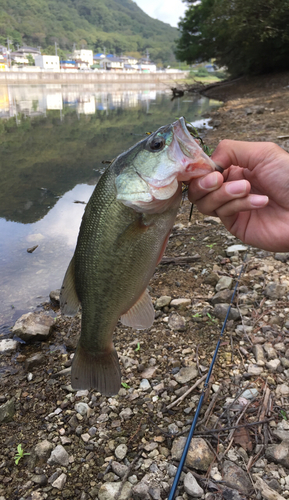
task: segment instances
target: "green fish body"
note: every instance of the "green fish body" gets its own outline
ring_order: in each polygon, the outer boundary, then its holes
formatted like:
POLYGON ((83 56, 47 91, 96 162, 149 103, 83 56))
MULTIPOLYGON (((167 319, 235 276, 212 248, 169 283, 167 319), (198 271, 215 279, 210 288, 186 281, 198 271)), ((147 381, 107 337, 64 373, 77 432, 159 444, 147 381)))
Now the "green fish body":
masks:
POLYGON ((76 389, 89 389, 93 388, 106 395, 116 394, 121 387, 121 375, 118 358, 112 342, 113 333, 119 318, 124 325, 137 329, 150 328, 154 319, 154 308, 147 290, 147 286, 156 266, 161 259, 181 201, 181 180, 199 169, 204 173, 214 169, 213 162, 202 151, 184 127, 184 123, 182 118, 173 124, 162 128, 121 155, 108 167, 100 179, 86 207, 80 229, 76 249, 65 276, 61 292, 61 307, 63 314, 72 315, 76 313, 80 302, 82 307, 81 334, 72 365, 72 387, 76 389), (193 166, 190 149, 192 144, 196 149, 193 166))

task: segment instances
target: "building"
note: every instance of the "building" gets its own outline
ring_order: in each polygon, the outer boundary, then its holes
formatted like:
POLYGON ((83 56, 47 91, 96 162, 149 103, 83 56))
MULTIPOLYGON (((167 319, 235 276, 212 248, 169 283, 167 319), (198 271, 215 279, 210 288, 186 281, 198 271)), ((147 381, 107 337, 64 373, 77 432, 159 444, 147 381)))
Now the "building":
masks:
POLYGON ((22 46, 24 47, 19 48, 15 53, 19 55, 19 56, 22 55, 27 58, 28 55, 31 55, 35 61, 35 57, 42 54, 41 53, 40 50, 36 48, 27 46, 22 46))
POLYGON ((53 55, 39 55, 35 56, 35 66, 37 66, 41 68, 41 69, 52 70, 60 70, 59 56, 53 55))
POLYGON ((111 55, 110 55, 108 56, 107 56, 100 61, 100 67, 107 70, 123 70, 124 68, 124 63, 119 57, 115 57, 111 55))
POLYGON ((84 62, 88 63, 89 67, 93 65, 93 51, 91 50, 82 49, 80 50, 75 50, 73 53, 73 58, 76 60, 80 60, 84 62))
POLYGON ((64 61, 60 61, 60 68, 63 69, 77 70, 78 69, 76 61, 70 60, 62 60, 64 61))

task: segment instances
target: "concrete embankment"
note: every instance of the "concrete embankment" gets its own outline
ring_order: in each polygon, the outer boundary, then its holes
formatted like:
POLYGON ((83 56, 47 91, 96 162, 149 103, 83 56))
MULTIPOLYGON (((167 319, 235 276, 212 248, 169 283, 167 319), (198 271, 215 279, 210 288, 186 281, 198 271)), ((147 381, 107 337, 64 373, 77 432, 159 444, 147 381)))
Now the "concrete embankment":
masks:
POLYGON ((0 84, 37 84, 58 83, 56 84, 99 83, 160 83, 183 79, 187 77, 188 72, 165 73, 166 72, 146 73, 138 73, 112 72, 108 71, 104 72, 90 71, 81 71, 77 72, 61 71, 57 72, 53 71, 9 71, 0 73, 0 84))

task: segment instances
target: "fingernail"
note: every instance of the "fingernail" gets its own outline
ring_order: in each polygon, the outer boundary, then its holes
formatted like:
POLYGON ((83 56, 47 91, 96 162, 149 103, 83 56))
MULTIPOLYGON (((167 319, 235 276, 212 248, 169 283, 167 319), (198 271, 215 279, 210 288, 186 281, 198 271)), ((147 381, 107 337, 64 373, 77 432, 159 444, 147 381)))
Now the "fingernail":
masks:
POLYGON ((252 206, 259 207, 265 206, 269 199, 268 196, 260 195, 250 195, 250 202, 252 206))
POLYGON ((226 189, 227 193, 231 195, 237 195, 244 194, 246 191, 247 185, 246 181, 242 180, 238 181, 235 181, 227 184, 226 189))
POLYGON ((208 175, 207 175, 200 179, 199 184, 199 186, 203 189, 209 190, 214 188, 217 187, 218 183, 218 176, 216 173, 212 173, 208 175))

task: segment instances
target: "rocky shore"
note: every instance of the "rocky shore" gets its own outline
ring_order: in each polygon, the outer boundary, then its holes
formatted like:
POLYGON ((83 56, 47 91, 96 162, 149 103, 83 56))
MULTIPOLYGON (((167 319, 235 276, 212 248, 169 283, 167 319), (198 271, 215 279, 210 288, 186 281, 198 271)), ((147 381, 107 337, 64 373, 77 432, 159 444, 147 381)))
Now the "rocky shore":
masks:
MULTIPOLYGON (((156 321, 150 330, 140 332, 118 325, 114 337, 122 368, 123 386, 116 397, 106 398, 93 391, 73 391, 70 385, 70 368, 80 329, 80 314, 73 319, 60 317, 57 292, 51 294, 51 303, 43 305, 43 312, 25 314, 15 325, 9 339, 0 340, 0 500, 88 499, 111 500, 158 500, 167 498, 220 332, 235 281, 243 261, 245 249, 237 239, 228 233, 217 218, 203 216, 194 210, 189 223, 190 205, 186 200, 180 210, 166 252, 166 259, 158 266, 149 286, 156 310, 156 321)), ((178 500, 193 498, 212 500, 268 499, 277 500, 289 498, 289 299, 288 254, 274 254, 249 247, 245 267, 201 413, 177 493, 178 500)), ((206 133, 206 143, 214 148, 222 138, 253 140, 273 140, 289 151, 289 74, 240 81, 210 97, 225 99, 224 105, 212 115, 212 129, 206 133)))

